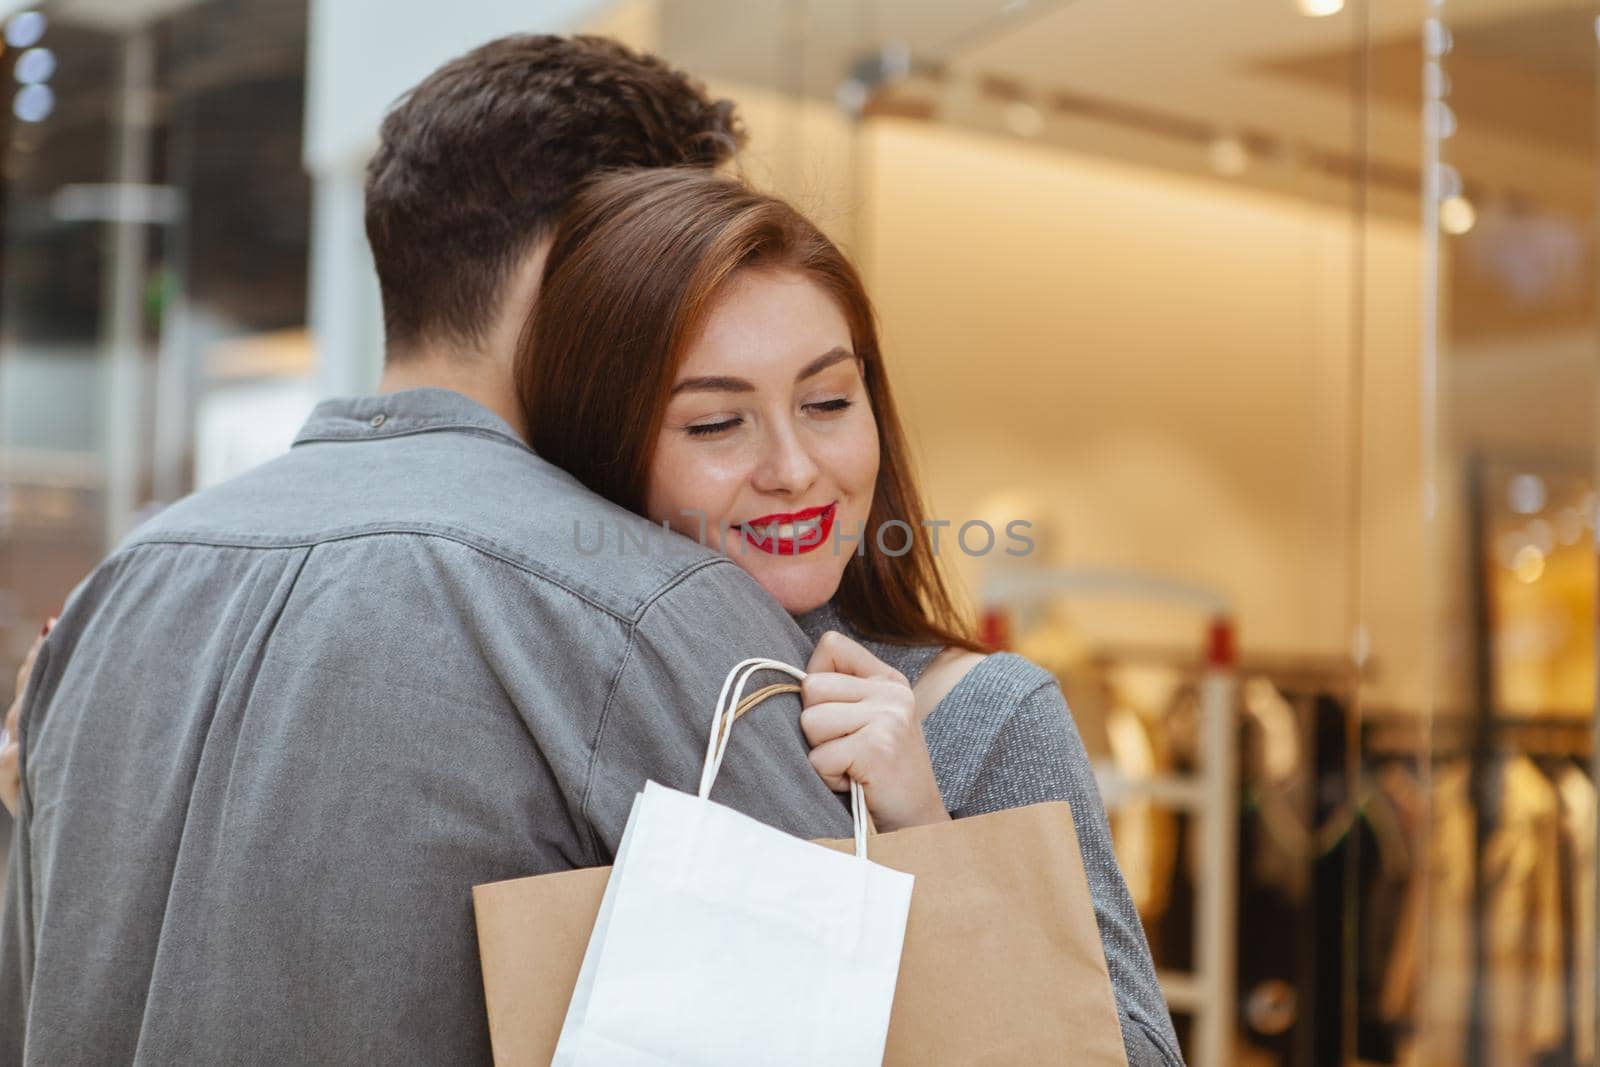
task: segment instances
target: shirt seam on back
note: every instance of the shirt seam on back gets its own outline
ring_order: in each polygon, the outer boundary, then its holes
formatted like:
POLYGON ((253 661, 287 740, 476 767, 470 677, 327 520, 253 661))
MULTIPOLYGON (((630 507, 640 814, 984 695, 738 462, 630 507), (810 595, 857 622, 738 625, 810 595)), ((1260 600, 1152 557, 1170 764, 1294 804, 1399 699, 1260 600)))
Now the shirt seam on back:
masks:
POLYGON ((646 597, 631 615, 602 603, 559 578, 468 537, 435 530, 419 530, 412 526, 395 526, 378 529, 361 530, 272 544, 253 543, 243 538, 231 539, 199 535, 163 534, 139 538, 121 547, 114 555, 118 556, 148 545, 172 544, 271 551, 289 551, 314 548, 320 545, 372 537, 404 535, 450 541, 510 566, 521 572, 557 587, 594 608, 625 624, 635 625, 659 596, 695 572, 724 561, 715 558, 695 561, 685 569, 668 577, 659 588, 646 597))
MULTIPOLYGON (((304 571, 305 566, 315 546, 301 546, 302 552, 273 615, 263 634, 261 655, 254 657, 247 670, 248 680, 246 684, 252 686, 261 671, 267 648, 304 571)), ((147 995, 140 1012, 141 1020, 134 1050, 133 1062, 140 1062, 139 1052, 148 1031, 150 1003, 147 995)), ((162 908, 159 938, 165 932, 171 908, 173 881, 171 869, 167 873, 168 896, 162 908)), ((213 706, 212 715, 205 728, 205 739, 201 743, 202 752, 197 755, 196 776, 199 761, 203 759, 203 749, 215 724, 217 708, 213 706)), ((184 848, 184 836, 181 832, 171 862, 174 869, 184 848)), ((189 783, 189 806, 194 803, 195 784, 192 776, 189 783)), ((218 696, 235 681, 230 677, 219 686, 218 696)), ((152 956, 150 965, 152 977, 158 958, 152 956)), ((236 628, 248 625, 248 620, 241 618, 236 624, 236 628)), ((190 813, 186 805, 184 823, 187 828, 190 813)))
POLYGON ((598 763, 605 729, 624 673, 632 657, 640 627, 648 610, 667 593, 691 576, 706 568, 727 561, 716 557, 696 562, 665 582, 645 600, 640 609, 629 622, 628 639, 618 666, 612 677, 593 737, 580 808, 588 834, 591 853, 596 865, 601 865, 602 850, 598 830, 590 813, 590 802, 594 776, 598 763))

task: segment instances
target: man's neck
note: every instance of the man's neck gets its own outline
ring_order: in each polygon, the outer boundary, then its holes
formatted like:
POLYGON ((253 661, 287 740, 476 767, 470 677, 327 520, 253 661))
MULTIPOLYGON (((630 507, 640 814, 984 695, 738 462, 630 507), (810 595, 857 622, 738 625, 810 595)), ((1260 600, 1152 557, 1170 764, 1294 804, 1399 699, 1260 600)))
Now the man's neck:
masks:
POLYGON ((529 434, 516 392, 512 370, 523 330, 533 308, 551 242, 545 237, 526 250, 499 288, 500 298, 480 343, 465 347, 446 342, 420 342, 402 352, 391 351, 378 387, 379 394, 430 386, 455 391, 483 405, 506 421, 524 442, 529 434))
POLYGON ((527 428, 516 395, 509 366, 484 356, 465 358, 444 353, 418 352, 397 359, 387 364, 378 384, 377 393, 384 394, 410 389, 430 387, 450 390, 459 393, 480 404, 505 420, 520 439, 527 440, 527 428))

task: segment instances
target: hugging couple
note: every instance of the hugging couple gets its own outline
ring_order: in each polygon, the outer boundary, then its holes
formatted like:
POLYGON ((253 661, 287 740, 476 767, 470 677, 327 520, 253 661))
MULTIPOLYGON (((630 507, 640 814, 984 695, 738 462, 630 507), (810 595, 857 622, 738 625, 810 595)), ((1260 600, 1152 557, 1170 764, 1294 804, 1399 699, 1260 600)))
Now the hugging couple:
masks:
POLYGON ((1080 738, 1053 677, 1018 655, 983 654, 920 538, 905 555, 817 550, 829 530, 923 520, 866 292, 848 258, 795 208, 718 173, 743 140, 733 107, 659 61, 602 39, 517 36, 492 42, 434 72, 390 111, 367 175, 365 220, 383 295, 387 362, 377 395, 320 404, 287 455, 169 508, 134 533, 75 590, 20 681, 0 789, 18 815, 0 935, 0 1064, 488 1062, 489 1049, 470 895, 473 884, 610 862, 634 797, 648 777, 679 788, 698 779, 709 715, 727 669, 748 656, 779 658, 809 671, 799 696, 783 696, 735 730, 714 799, 803 838, 848 836, 847 783, 858 780, 879 828, 893 829, 1051 800, 1070 801, 1131 1065, 1181 1063, 1179 1051, 1080 738), (746 551, 574 552, 572 528, 613 527, 630 513, 703 539, 699 517, 746 551))

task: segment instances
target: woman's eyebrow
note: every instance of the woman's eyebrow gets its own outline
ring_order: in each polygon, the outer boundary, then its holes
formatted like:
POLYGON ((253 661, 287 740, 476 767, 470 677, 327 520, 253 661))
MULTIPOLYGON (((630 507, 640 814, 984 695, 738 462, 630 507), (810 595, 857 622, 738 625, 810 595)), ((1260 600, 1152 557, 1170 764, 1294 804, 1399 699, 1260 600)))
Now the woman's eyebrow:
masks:
POLYGON ((747 380, 729 377, 709 376, 684 379, 674 385, 669 395, 674 396, 684 392, 753 392, 756 388, 747 380))
MULTIPOLYGON (((685 392, 725 392, 744 393, 756 391, 754 385, 748 381, 740 378, 721 376, 704 376, 684 379, 674 385, 669 395, 675 396, 685 392)), ((842 347, 836 347, 806 365, 796 376, 796 382, 802 381, 843 360, 855 358, 854 353, 842 347)))
POLYGON ((808 364, 796 375, 796 382, 802 381, 843 360, 855 358, 854 353, 842 347, 836 347, 808 364))

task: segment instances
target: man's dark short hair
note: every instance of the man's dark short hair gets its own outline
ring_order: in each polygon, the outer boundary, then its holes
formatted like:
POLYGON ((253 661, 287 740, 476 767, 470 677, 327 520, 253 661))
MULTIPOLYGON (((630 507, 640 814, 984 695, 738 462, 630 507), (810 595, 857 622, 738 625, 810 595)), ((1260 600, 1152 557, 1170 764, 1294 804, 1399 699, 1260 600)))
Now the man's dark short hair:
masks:
POLYGON ((367 168, 364 220, 381 287, 387 348, 392 356, 423 340, 478 344, 500 303, 510 270, 534 243, 550 234, 569 197, 582 182, 600 171, 623 167, 721 164, 739 149, 744 139, 731 101, 709 99, 703 87, 654 56, 637 53, 607 38, 523 35, 497 39, 439 68, 397 103, 382 123, 379 148, 367 168))

